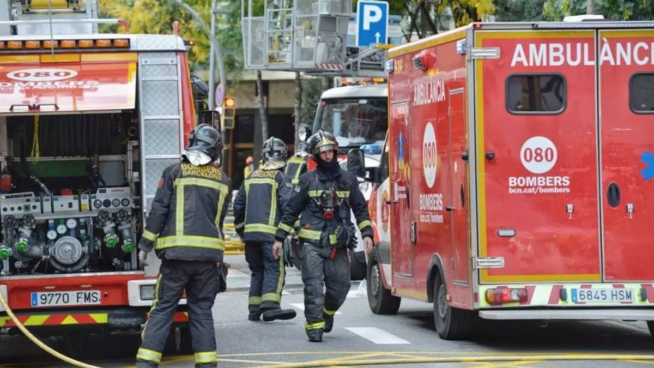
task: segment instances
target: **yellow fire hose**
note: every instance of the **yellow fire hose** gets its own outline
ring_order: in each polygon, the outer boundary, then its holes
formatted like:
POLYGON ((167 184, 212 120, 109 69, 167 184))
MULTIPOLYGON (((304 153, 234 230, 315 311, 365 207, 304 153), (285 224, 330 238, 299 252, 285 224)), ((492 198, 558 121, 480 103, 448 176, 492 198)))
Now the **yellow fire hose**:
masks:
POLYGON ((38 339, 31 333, 24 326, 13 313, 4 297, 0 292, 0 303, 4 308, 6 312, 11 319, 22 332, 34 343, 40 348, 57 358, 67 363, 77 367, 86 368, 101 368, 87 364, 78 361, 68 357, 54 350, 42 342, 38 339))
POLYGON ((310 368, 329 367, 352 366, 367 366, 411 364, 479 363, 502 362, 515 362, 532 363, 550 361, 654 361, 654 355, 602 354, 536 355, 525 355, 482 356, 476 357, 426 357, 391 359, 348 360, 344 358, 329 359, 311 362, 301 363, 292 363, 281 365, 260 366, 257 368, 273 368, 277 367, 292 368, 310 368))

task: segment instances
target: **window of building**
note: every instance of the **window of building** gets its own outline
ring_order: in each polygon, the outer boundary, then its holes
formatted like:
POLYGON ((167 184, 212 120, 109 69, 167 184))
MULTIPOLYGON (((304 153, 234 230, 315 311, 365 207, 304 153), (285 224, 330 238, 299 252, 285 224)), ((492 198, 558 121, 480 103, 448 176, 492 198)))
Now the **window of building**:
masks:
POLYGON ((512 75, 507 79, 506 88, 506 109, 513 114, 560 114, 565 110, 567 99, 567 87, 563 76, 554 74, 535 75, 512 75))
POLYGON ((629 83, 629 106, 634 113, 645 114, 650 114, 654 113, 654 73, 639 73, 631 76, 629 83))
POLYGON ((237 115, 236 120, 236 125, 233 131, 233 139, 234 143, 251 143, 254 141, 255 123, 254 115, 237 115))

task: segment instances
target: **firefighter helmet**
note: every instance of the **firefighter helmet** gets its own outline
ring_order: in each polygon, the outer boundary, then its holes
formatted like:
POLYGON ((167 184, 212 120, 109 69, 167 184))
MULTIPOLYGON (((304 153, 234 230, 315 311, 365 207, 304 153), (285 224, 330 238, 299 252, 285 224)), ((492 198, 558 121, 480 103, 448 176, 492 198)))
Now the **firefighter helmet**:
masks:
POLYGON ((309 151, 312 156, 317 160, 322 152, 331 151, 338 151, 338 143, 333 134, 320 130, 309 138, 309 151))
POLYGON ((218 159, 224 147, 223 139, 219 131, 210 125, 208 124, 201 124, 192 130, 189 136, 189 144, 185 151, 190 152, 197 152, 206 154, 213 160, 218 159))
POLYGON ((280 139, 275 137, 271 137, 264 142, 262 149, 262 156, 265 161, 286 161, 288 154, 288 148, 286 144, 280 139))

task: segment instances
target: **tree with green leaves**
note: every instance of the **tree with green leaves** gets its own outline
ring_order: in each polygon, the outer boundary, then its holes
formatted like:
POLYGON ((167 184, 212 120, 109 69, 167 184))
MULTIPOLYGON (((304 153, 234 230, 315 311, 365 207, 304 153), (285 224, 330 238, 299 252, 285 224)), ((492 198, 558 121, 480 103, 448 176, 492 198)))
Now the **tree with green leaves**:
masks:
MULTIPOLYGON (((602 14, 605 18, 617 20, 651 20, 654 16, 654 0, 593 0, 593 14, 602 14)), ((544 16, 549 20, 562 20, 565 16, 586 14, 587 10, 587 0, 548 0, 544 2, 543 11, 544 16)))
MULTIPOLYGON (((561 21, 565 16, 578 15, 582 15, 587 13, 588 0, 495 0, 496 12, 496 19, 499 21, 561 21)), ((651 20, 654 16, 654 0, 593 0, 593 13, 603 15, 606 19, 623 20, 651 20)))

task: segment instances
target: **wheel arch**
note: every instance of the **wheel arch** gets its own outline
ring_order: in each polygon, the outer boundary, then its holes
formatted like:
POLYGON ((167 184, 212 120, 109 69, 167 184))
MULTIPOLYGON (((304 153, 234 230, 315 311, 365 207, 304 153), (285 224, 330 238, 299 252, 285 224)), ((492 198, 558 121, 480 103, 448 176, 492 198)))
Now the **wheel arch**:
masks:
POLYGON ((434 287, 435 277, 438 273, 446 286, 447 282, 443 269, 443 264, 442 259, 438 253, 434 253, 431 258, 427 274, 428 275, 427 282, 427 290, 428 302, 433 302, 434 298, 434 287))

